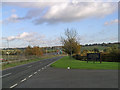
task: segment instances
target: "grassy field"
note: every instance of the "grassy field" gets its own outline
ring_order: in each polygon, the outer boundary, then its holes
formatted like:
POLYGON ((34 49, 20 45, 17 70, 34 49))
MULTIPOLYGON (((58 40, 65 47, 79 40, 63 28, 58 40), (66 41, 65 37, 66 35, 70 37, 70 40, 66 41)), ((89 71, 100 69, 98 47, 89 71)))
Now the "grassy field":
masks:
POLYGON ((38 58, 27 60, 23 60, 25 61, 16 62, 3 65, 5 64, 2 64, 2 70, 12 67, 14 67, 20 65, 26 64, 37 61, 44 59, 53 58, 51 57, 56 57, 58 55, 54 56, 56 55, 48 55, 44 56, 40 57, 42 58, 38 58))
POLYGON ((87 63, 86 61, 82 61, 76 60, 72 58, 71 60, 70 57, 66 56, 61 59, 52 64, 51 67, 60 68, 65 68, 69 67, 73 69, 102 69, 100 70, 104 69, 117 70, 118 68, 118 63, 116 62, 102 62, 100 65, 100 62, 97 62, 93 63, 92 61, 87 63))
POLYGON ((100 51, 106 49, 108 47, 102 46, 86 46, 84 47, 83 48, 82 46, 81 51, 86 50, 93 50, 95 48, 99 49, 100 51))

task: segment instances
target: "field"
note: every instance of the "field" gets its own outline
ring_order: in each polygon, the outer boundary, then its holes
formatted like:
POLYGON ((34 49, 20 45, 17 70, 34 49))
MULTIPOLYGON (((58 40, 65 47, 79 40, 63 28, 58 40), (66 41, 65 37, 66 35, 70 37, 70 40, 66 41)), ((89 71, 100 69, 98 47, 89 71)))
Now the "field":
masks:
POLYGON ((112 44, 101 45, 103 44, 99 45, 89 46, 83 46, 81 49, 81 51, 86 50, 94 50, 92 49, 96 48, 100 51, 101 51, 108 48, 109 46, 110 48, 114 46, 119 47, 120 47, 120 44, 116 43, 110 43, 112 44))
POLYGON ((26 64, 37 61, 44 59, 46 59, 58 56, 59 55, 47 55, 37 58, 24 60, 15 62, 8 63, 2 64, 2 69, 5 69, 16 66, 26 64))
POLYGON ((60 68, 66 68, 66 70, 68 66, 69 67, 73 69, 102 69, 100 70, 104 69, 102 70, 106 69, 113 70, 117 70, 118 68, 118 63, 116 62, 102 62, 100 65, 100 62, 96 62, 94 63, 91 61, 87 63, 86 61, 82 61, 76 60, 72 58, 70 60, 70 57, 66 56, 61 59, 52 64, 51 67, 60 68))
POLYGON ((92 49, 96 48, 101 51, 102 50, 106 49, 108 47, 106 46, 84 46, 86 47, 82 47, 81 50, 81 51, 86 50, 94 50, 92 49))

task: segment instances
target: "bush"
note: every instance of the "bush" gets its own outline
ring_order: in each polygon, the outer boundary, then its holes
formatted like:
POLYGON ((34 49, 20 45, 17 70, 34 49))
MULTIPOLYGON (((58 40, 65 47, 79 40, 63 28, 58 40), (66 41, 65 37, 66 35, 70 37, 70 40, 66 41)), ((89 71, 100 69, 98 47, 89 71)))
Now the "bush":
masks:
POLYGON ((120 58, 119 60, 120 56, 120 52, 113 52, 109 53, 102 53, 101 56, 102 61, 113 62, 120 62, 120 58))
POLYGON ((85 56, 81 56, 80 54, 76 54, 76 55, 71 56, 77 60, 81 60, 86 61, 87 59, 87 57, 85 56))

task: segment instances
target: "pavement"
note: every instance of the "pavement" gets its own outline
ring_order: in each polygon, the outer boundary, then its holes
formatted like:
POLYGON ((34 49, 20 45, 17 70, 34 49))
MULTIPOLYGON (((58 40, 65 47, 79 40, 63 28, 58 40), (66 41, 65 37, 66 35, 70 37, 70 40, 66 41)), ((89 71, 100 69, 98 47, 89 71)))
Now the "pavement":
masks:
POLYGON ((24 82, 19 84, 19 85, 14 88, 118 88, 118 71, 116 70, 88 70, 72 69, 69 70, 65 69, 58 69, 50 67, 46 67, 48 68, 42 70, 32 77, 24 82))

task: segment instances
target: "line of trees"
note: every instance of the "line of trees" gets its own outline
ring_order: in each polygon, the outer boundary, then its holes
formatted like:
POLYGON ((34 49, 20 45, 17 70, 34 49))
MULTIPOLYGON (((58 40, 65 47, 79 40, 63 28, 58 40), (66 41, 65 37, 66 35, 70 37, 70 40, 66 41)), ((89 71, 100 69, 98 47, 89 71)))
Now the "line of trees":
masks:
POLYGON ((38 46, 34 46, 33 48, 30 46, 28 46, 25 50, 25 55, 34 55, 39 56, 43 55, 43 51, 42 48, 41 48, 38 46))

